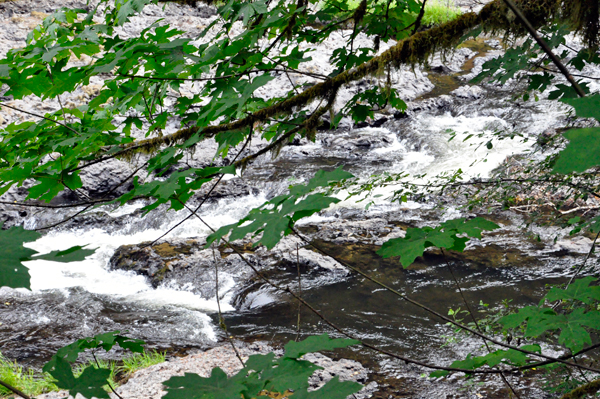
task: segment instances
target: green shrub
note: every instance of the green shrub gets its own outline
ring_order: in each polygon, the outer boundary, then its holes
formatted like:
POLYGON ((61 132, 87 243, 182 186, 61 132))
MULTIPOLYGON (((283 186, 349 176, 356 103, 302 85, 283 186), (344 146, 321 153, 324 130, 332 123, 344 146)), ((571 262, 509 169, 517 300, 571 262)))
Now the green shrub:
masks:
POLYGON ((425 13, 422 21, 422 25, 426 26, 439 25, 454 20, 462 14, 460 8, 456 7, 453 0, 429 0, 426 4, 425 9, 425 13))
POLYGON ((152 351, 150 352, 136 353, 131 356, 123 358, 123 366, 118 367, 117 371, 129 375, 133 373, 138 370, 149 367, 153 365, 165 362, 165 352, 152 351))
MULTIPOLYGON (((53 382, 52 377, 46 373, 42 374, 38 374, 30 369, 26 369, 18 364, 7 359, 0 353, 0 380, 1 380, 31 396, 36 396, 43 393, 60 390, 53 382)), ((12 392, 0 385, 0 397, 6 397, 14 395, 12 392)))
MULTIPOLYGON (((425 7, 425 13, 423 17, 422 24, 424 26, 428 26, 439 25, 455 19, 463 13, 460 8, 456 7, 454 0, 428 0, 425 7)), ((348 3, 351 8, 355 8, 360 4, 360 0, 350 0, 348 3)), ((395 2, 391 4, 394 6, 395 2)))

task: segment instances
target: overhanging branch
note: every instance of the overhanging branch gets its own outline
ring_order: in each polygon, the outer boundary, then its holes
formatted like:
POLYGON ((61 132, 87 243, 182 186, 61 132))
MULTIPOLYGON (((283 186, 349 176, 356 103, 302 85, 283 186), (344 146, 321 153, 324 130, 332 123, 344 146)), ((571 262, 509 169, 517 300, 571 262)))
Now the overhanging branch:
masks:
MULTIPOLYGON (((259 122, 282 115, 291 114, 294 110, 305 106, 317 99, 326 97, 333 89, 382 71, 389 64, 397 66, 405 64, 413 65, 424 61, 436 51, 451 48, 466 34, 479 25, 484 25, 485 30, 491 32, 501 31, 510 32, 516 29, 514 22, 507 17, 507 9, 502 0, 495 0, 485 6, 478 14, 471 12, 463 14, 456 19, 426 31, 417 33, 401 41, 383 53, 360 65, 307 89, 293 97, 257 111, 246 117, 230 123, 203 127, 196 126, 182 129, 172 134, 121 145, 116 153, 120 156, 128 156, 135 152, 152 152, 164 145, 170 145, 183 142, 195 135, 201 135, 205 138, 209 138, 221 132, 240 130, 259 122)), ((536 25, 543 23, 559 9, 560 2, 556 0, 534 0, 518 2, 525 15, 536 25)))

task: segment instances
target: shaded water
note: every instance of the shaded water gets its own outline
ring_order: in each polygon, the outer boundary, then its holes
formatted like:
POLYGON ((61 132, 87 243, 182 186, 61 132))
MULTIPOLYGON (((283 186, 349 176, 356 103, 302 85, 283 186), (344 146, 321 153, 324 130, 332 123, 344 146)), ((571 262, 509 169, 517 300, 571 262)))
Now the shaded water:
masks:
MULTIPOLYGON (((454 280, 456 278, 470 306, 478 312, 476 317, 481 318, 498 310, 505 299, 509 299, 511 307, 537 304, 548 286, 565 282, 570 266, 576 264, 578 257, 563 257, 551 261, 551 268, 543 264, 551 259, 523 263, 517 266, 491 267, 473 261, 463 262, 448 259, 440 255, 428 254, 407 269, 402 268, 397 258, 383 259, 375 253, 377 246, 360 244, 340 245, 320 242, 319 246, 393 288, 444 315, 451 309, 465 309, 465 305, 454 280)), ((473 341, 465 348, 461 346, 449 346, 445 350, 432 352, 432 348, 441 348, 446 342, 445 335, 451 335, 451 328, 444 326, 445 322, 359 276, 355 276, 333 284, 303 291, 303 297, 335 324, 370 343, 399 354, 436 363, 450 362, 458 356, 465 355, 462 351, 473 349, 473 341)), ((283 297, 284 301, 268 305, 268 310, 262 309, 237 313, 228 313, 225 317, 230 330, 237 336, 256 336, 283 341, 294 339, 297 333, 297 307, 293 299, 283 297)), ((332 331, 319 318, 304 308, 301 312, 301 335, 332 331)), ((286 272, 294 279, 296 271, 291 265, 286 272)), ((470 316, 462 315, 466 322, 471 322, 470 316)), ((291 288, 298 292, 299 288, 290 282, 291 288)))

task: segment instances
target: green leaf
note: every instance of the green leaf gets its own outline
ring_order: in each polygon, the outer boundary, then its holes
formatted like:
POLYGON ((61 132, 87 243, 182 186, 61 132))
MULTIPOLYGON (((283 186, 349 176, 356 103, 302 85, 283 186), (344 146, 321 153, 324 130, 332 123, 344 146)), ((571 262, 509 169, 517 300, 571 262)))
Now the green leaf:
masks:
POLYGON ((475 238, 482 238, 482 231, 492 231, 501 227, 497 224, 480 217, 475 218, 466 220, 461 218, 462 219, 457 219, 451 220, 444 222, 441 226, 446 230, 450 229, 454 230, 459 234, 466 234, 470 237, 475 238))
POLYGON ((531 318, 539 317, 541 311, 543 313, 548 313, 551 315, 555 314, 553 310, 545 308, 546 309, 541 309, 536 306, 527 306, 519 309, 517 313, 508 315, 503 317, 498 322, 503 325, 505 329, 509 329, 518 327, 524 322, 531 318))
POLYGON ((56 354, 43 367, 43 371, 50 372, 58 367, 61 361, 73 362, 77 360, 80 353, 82 353, 87 349, 92 349, 101 348, 108 352, 116 344, 125 349, 129 349, 134 352, 143 352, 143 347, 144 341, 131 338, 121 335, 121 331, 115 331, 99 334, 93 337, 87 337, 76 341, 58 350, 56 354))
POLYGON ((293 397, 303 399, 303 398, 310 399, 345 399, 349 396, 360 391, 362 389, 362 385, 356 382, 348 381, 340 382, 338 375, 325 384, 322 388, 314 391, 308 392, 305 394, 301 391, 293 395, 293 397))
POLYGON ((405 267, 411 265, 418 256, 422 256, 426 248, 434 246, 438 246, 444 248, 449 248, 454 246, 454 240, 451 234, 446 234, 439 229, 426 228, 411 228, 407 229, 406 234, 404 238, 396 238, 388 241, 383 244, 381 249, 377 253, 384 258, 396 256, 400 256, 400 262, 405 267))
POLYGON ((79 246, 75 246, 66 250, 58 251, 53 251, 49 253, 41 255, 37 255, 31 258, 33 260, 45 260, 59 262, 72 262, 83 261, 86 257, 91 255, 95 253, 95 249, 84 249, 84 247, 79 246))
POLYGON ((554 173, 568 174, 574 172, 582 172, 592 167, 600 165, 600 128, 585 128, 581 129, 572 129, 563 134, 569 141, 565 149, 560 152, 552 171, 554 173))
POLYGON ((545 297, 546 301, 553 302, 559 300, 577 300, 587 304, 590 304, 593 300, 600 301, 600 286, 590 286, 590 283, 597 281, 597 279, 593 277, 589 276, 584 278, 575 280, 565 289, 561 289, 557 287, 552 287, 545 297))
POLYGON ((123 25, 129 21, 129 17, 135 14, 140 12, 145 6, 151 2, 151 0, 119 0, 115 2, 118 8, 117 19, 118 25, 123 25))
POLYGON ((0 226, 0 287, 5 286, 13 288, 25 288, 30 289, 30 277, 28 268, 23 265, 22 261, 29 260, 31 256, 37 253, 36 251, 23 246, 23 243, 37 240, 41 235, 40 233, 24 229, 20 226, 13 227, 7 230, 2 230, 3 222, 0 226))
POLYGON ((326 208, 340 200, 322 193, 307 195, 316 189, 323 187, 328 187, 331 183, 354 177, 350 173, 343 171, 341 167, 331 172, 320 171, 311 179, 307 185, 296 185, 290 187, 290 194, 277 196, 261 206, 250 211, 246 217, 236 223, 222 227, 207 237, 207 247, 213 242, 220 239, 231 231, 229 239, 233 241, 244 238, 248 234, 262 234, 260 238, 254 245, 264 245, 267 249, 271 249, 280 241, 282 237, 291 233, 293 225, 301 218, 309 216, 326 208))
POLYGON ((581 118, 593 118, 600 121, 600 95, 594 95, 581 98, 580 97, 563 99, 561 101, 575 108, 577 116, 581 118))
POLYGON ((168 399, 240 399, 241 395, 245 388, 238 380, 228 378, 224 371, 217 367, 213 369, 209 378, 203 378, 196 374, 185 373, 183 377, 179 376, 172 377, 162 384, 165 385, 167 393, 163 398, 168 399))
POLYGON ((429 376, 431 378, 437 378, 444 377, 450 374, 450 372, 446 370, 437 370, 435 371, 430 373, 429 376))
POLYGON ((531 306, 519 309, 518 313, 501 318, 499 322, 504 325, 504 329, 519 327, 523 322, 527 322, 527 327, 525 331, 525 337, 537 337, 549 331, 560 330, 560 334, 558 340, 560 344, 564 345, 573 352, 579 351, 587 344, 591 344, 591 338, 589 333, 584 327, 593 328, 591 329, 600 330, 600 312, 594 310, 587 312, 582 308, 575 308, 571 313, 561 314, 557 314, 552 308, 542 307, 531 306))
POLYGON ((408 228, 405 237, 392 239, 385 242, 377 253, 384 258, 396 256, 400 256, 401 264, 405 267, 410 266, 418 256, 422 256, 425 249, 432 246, 460 251, 464 250, 468 238, 464 237, 457 237, 457 235, 465 234, 470 237, 475 238, 481 238, 481 233, 485 230, 493 230, 499 228, 499 226, 482 218, 476 218, 469 220, 461 218, 448 221, 435 228, 428 227, 418 228, 408 228))
POLYGON ((327 333, 322 335, 309 337, 302 341, 298 342, 290 341, 285 346, 284 358, 290 358, 297 359, 308 353, 326 350, 331 350, 360 344, 360 341, 353 339, 347 339, 343 338, 335 339, 330 338, 327 333))
POLYGON ((592 342, 589 332, 582 328, 585 326, 596 330, 600 330, 600 312, 594 310, 587 312, 582 308, 576 308, 574 311, 566 316, 566 322, 564 326, 559 326, 561 329, 561 333, 559 337, 559 343, 563 344, 574 353, 580 351, 587 344, 591 344, 592 342))
POLYGON ((305 391, 309 388, 308 378, 317 370, 322 369, 322 367, 317 366, 308 361, 294 359, 283 357, 277 361, 277 366, 263 371, 261 374, 260 379, 265 382, 263 389, 276 392, 283 393, 289 390, 296 393, 305 391))
POLYGON ((79 377, 75 377, 69 363, 63 359, 58 359, 53 370, 50 371, 50 375, 56 379, 56 385, 60 388, 69 390, 69 394, 74 397, 80 394, 87 398, 111 398, 103 388, 107 383, 111 373, 110 369, 98 368, 91 366, 86 367, 79 377))

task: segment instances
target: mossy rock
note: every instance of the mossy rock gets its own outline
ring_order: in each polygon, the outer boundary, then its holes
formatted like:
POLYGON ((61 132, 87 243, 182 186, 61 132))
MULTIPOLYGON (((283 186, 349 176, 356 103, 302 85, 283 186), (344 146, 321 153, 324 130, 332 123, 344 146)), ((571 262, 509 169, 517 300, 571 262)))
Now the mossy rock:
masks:
POLYGON ((132 245, 125 245, 118 248, 110 259, 109 266, 111 270, 122 270, 133 271, 137 273, 148 277, 152 285, 156 288, 175 267, 182 268, 189 267, 189 263, 185 262, 185 258, 191 255, 195 248, 201 248, 201 244, 196 240, 190 239, 190 240, 175 242, 163 242, 152 245, 148 242, 132 245))

